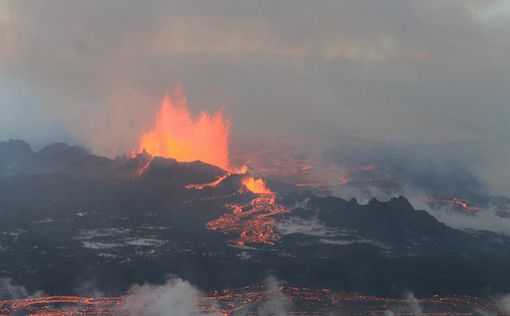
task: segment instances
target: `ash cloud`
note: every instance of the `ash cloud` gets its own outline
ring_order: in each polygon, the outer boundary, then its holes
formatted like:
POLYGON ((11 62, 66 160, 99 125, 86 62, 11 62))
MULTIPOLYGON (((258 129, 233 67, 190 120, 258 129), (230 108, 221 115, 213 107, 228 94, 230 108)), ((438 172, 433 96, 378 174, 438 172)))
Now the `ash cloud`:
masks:
MULTIPOLYGON (((457 195, 476 196, 483 194, 510 195, 510 172, 506 165, 510 155, 508 116, 510 93, 506 83, 510 81, 510 14, 494 0, 449 0, 445 1, 391 0, 378 4, 366 0, 249 2, 216 1, 212 3, 178 0, 167 1, 101 0, 52 0, 52 5, 28 0, 0 0, 0 131, 4 138, 22 138, 39 147, 53 141, 65 141, 85 146, 95 153, 112 157, 135 149, 139 135, 151 128, 163 94, 180 82, 187 89, 191 111, 196 113, 204 108, 212 112, 222 105, 232 124, 233 144, 250 136, 257 139, 291 139, 310 146, 334 143, 336 153, 358 152, 356 159, 364 157, 368 143, 371 154, 392 173, 407 190, 427 193, 446 192, 457 195), (399 144, 415 144, 404 150, 395 150, 399 144), (363 141, 350 148, 353 139, 363 141), (431 158, 430 150, 439 153, 431 158)), ((372 185, 368 193, 381 198, 401 188, 372 185)))
POLYGON ((509 81, 509 24, 507 15, 485 13, 494 11, 497 1, 447 1, 393 0, 378 4, 368 1, 263 1, 258 3, 221 1, 206 4, 201 1, 183 1, 81 0, 75 1, 53 0, 51 6, 27 0, 10 1, 4 0, 0 2, 0 77, 12 80, 16 89, 1 87, 2 104, 0 111, 12 113, 0 119, 0 133, 39 141, 45 133, 89 147, 98 154, 113 155, 131 150, 139 133, 150 126, 163 93, 180 81, 189 90, 191 108, 197 112, 203 107, 212 110, 223 104, 233 123, 233 135, 267 137, 279 136, 312 139, 335 139, 341 133, 373 140, 439 141, 476 140, 506 143, 509 92, 504 83, 509 81), (17 115, 24 111, 45 113, 46 117, 17 115), (13 97, 13 90, 21 90, 22 97, 13 97), (19 103, 30 103, 28 108, 19 103))

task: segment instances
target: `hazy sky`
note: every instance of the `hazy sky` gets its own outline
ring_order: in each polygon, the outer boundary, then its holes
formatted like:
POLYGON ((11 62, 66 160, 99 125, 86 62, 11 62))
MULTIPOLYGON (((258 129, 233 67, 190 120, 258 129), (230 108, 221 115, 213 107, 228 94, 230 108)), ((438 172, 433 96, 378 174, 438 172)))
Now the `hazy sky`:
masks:
POLYGON ((36 144, 57 140, 64 140, 85 145, 99 153, 113 155, 134 148, 140 131, 149 129, 165 91, 172 90, 176 83, 182 83, 188 94, 191 109, 196 113, 203 108, 213 111, 223 105, 231 120, 234 138, 241 136, 319 139, 333 140, 339 137, 354 137, 377 141, 428 142, 470 141, 494 144, 502 148, 509 147, 510 121, 510 9, 508 1, 474 0, 320 0, 264 1, 70 0, 0 0, 0 139, 23 138, 36 144))

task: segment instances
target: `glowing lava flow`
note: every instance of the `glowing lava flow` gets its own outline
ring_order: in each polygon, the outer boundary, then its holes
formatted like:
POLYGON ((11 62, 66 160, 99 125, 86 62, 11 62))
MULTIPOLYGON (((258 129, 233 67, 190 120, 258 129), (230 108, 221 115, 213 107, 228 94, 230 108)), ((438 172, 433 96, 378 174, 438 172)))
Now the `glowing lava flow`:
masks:
POLYGON ((228 173, 223 176, 218 177, 217 179, 213 181, 208 183, 198 184, 190 184, 185 186, 186 189, 202 190, 206 188, 214 188, 216 187, 222 182, 232 175, 231 173, 228 173))
POLYGON ((476 206, 470 205, 468 201, 463 199, 457 198, 448 199, 446 198, 429 198, 427 201, 428 205, 429 204, 449 205, 459 207, 464 210, 470 213, 474 213, 480 210, 480 208, 476 206))
POLYGON ((253 177, 246 177, 242 179, 242 184, 250 191, 256 194, 267 194, 274 195, 274 193, 266 186, 264 181, 262 180, 264 179, 256 179, 253 177))
POLYGON ((229 204, 225 206, 231 210, 231 213, 226 213, 217 219, 207 223, 207 228, 217 231, 220 231, 227 235, 234 234, 239 234, 239 237, 235 240, 235 244, 242 247, 248 244, 259 243, 273 245, 276 240, 278 235, 274 228, 272 216, 280 214, 290 213, 289 209, 275 202, 276 194, 267 187, 262 179, 256 179, 250 176, 242 178, 243 187, 241 190, 245 189, 253 193, 259 195, 248 203, 240 204, 229 204))
MULTIPOLYGON (((350 293, 318 288, 279 287, 270 290, 261 286, 253 286, 240 288, 226 289, 214 291, 199 300, 195 315, 257 315, 259 308, 275 297, 292 300, 293 306, 287 315, 336 315, 339 311, 346 315, 388 315, 388 310, 396 311, 398 315, 411 315, 408 308, 409 300, 373 296, 360 293, 350 293)), ((136 315, 129 307, 133 299, 141 299, 134 296, 127 295, 119 297, 87 297, 61 296, 30 298, 0 301, 0 315, 23 315, 56 316, 71 315, 75 316, 96 315, 136 315)), ((423 309, 423 315, 477 315, 476 311, 485 311, 491 315, 497 315, 497 306, 489 299, 467 296, 452 296, 448 297, 435 295, 431 297, 416 299, 423 309)), ((157 310, 160 305, 146 299, 143 312, 152 311, 151 306, 157 310)))
POLYGON ((139 152, 147 151, 150 155, 176 159, 181 162, 189 162, 199 160, 217 166, 226 170, 230 170, 229 151, 229 123, 223 116, 222 109, 212 116, 203 110, 197 118, 193 117, 190 113, 187 106, 187 101, 182 88, 178 86, 172 96, 168 94, 164 97, 161 107, 156 119, 155 126, 153 130, 142 135, 139 142, 139 152))
MULTIPOLYGON (((235 173, 242 175, 247 172, 246 167, 237 170, 231 166, 229 158, 229 122, 224 118, 221 110, 213 116, 205 112, 201 113, 198 118, 193 118, 187 107, 187 102, 182 89, 179 85, 172 96, 167 94, 163 101, 153 130, 141 136, 138 151, 145 152, 153 156, 176 159, 181 162, 189 162, 199 160, 221 168, 229 172, 209 183, 186 185, 187 189, 201 190, 205 188, 214 188, 235 173)), ((242 180, 242 190, 247 190, 258 196, 246 204, 230 204, 225 207, 232 209, 232 213, 225 214, 221 217, 206 224, 209 229, 221 231, 226 234, 237 232, 240 236, 235 243, 241 247, 248 243, 256 243, 273 244, 278 236, 273 227, 271 216, 289 212, 285 207, 275 202, 276 194, 269 189, 262 179, 256 179, 250 176, 244 176, 242 180)), ((138 175, 143 175, 150 166, 152 158, 138 171, 138 175)))

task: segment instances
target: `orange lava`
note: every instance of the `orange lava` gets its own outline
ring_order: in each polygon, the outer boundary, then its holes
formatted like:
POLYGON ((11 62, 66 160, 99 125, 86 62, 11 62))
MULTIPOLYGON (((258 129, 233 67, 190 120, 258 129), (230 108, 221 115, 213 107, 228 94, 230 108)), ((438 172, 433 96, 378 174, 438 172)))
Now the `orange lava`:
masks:
POLYGON ((474 213, 480 210, 480 208, 476 206, 470 205, 468 201, 463 199, 457 198, 448 199, 444 198, 431 198, 427 200, 427 203, 432 204, 440 204, 451 205, 459 207, 466 211, 471 212, 469 213, 474 213))
MULTIPOLYGON (((387 315, 390 309, 398 315, 411 315, 410 310, 406 306, 410 303, 405 299, 386 298, 356 293, 340 292, 329 289, 317 289, 280 286, 274 289, 269 289, 262 286, 246 287, 213 291, 200 300, 196 315, 235 315, 244 314, 249 315, 256 314, 257 308, 265 303, 272 297, 287 298, 295 305, 287 315, 323 315, 336 314, 340 311, 347 315, 387 315)), ((20 299, 0 301, 0 315, 50 315, 54 316, 71 315, 77 316, 86 315, 132 315, 131 311, 121 308, 124 302, 128 301, 132 298, 128 295, 119 297, 94 297, 58 296, 20 299)), ((496 315, 497 307, 488 299, 460 295, 451 297, 435 296, 417 299, 423 310, 423 315, 472 315, 479 311, 487 311, 487 314, 496 315)))
POLYGON ((116 297, 110 298, 93 298, 70 296, 53 296, 49 297, 42 297, 0 301, 0 315, 10 315, 14 314, 21 315, 69 315, 112 315, 111 310, 121 302, 121 298, 116 297), (66 308, 66 306, 72 306, 72 308, 66 308))
POLYGON ((258 196, 248 203, 240 204, 229 204, 225 206, 232 211, 215 220, 207 222, 207 228, 217 231, 220 231, 227 235, 238 234, 238 238, 233 242, 238 246, 242 247, 248 244, 260 243, 262 244, 273 245, 277 239, 278 235, 274 228, 273 219, 274 215, 289 213, 289 209, 276 202, 276 194, 269 189, 262 179, 256 179, 252 177, 246 177, 242 179, 242 186, 258 196))
MULTIPOLYGON (((229 158, 229 122, 224 118, 221 110, 212 116, 204 111, 196 118, 191 115, 187 106, 187 101, 182 89, 179 85, 171 97, 168 93, 163 101, 153 130, 141 136, 138 151, 165 158, 172 158, 178 161, 187 162, 199 160, 219 167, 230 172, 209 183, 186 185, 187 189, 201 190, 207 188, 215 188, 223 181, 233 174, 244 174, 248 171, 246 166, 236 169, 231 166, 229 158)), ((256 243, 273 244, 277 235, 273 227, 270 216, 288 212, 286 208, 275 202, 276 194, 269 189, 261 178, 257 179, 251 176, 244 176, 242 180, 242 190, 245 189, 259 196, 246 205, 226 205, 232 209, 232 213, 227 214, 207 224, 208 228, 221 231, 227 234, 237 232, 240 236, 236 242, 239 246, 249 243, 256 243)), ((151 159, 138 171, 138 175, 144 174, 151 164, 151 159)))
POLYGON ((145 150, 153 156, 158 156, 168 158, 172 158, 182 162, 190 162, 198 160, 217 166, 226 170, 230 170, 229 151, 229 122, 224 117, 221 109, 215 115, 210 115, 203 110, 198 117, 193 117, 188 110, 187 101, 182 88, 178 86, 172 95, 166 94, 161 105, 161 107, 156 119, 154 129, 142 135, 139 142, 139 153, 145 150))
POLYGON ((245 204, 230 204, 226 207, 231 209, 231 213, 224 214, 219 218, 206 224, 208 229, 220 231, 227 235, 234 234, 239 234, 239 237, 233 242, 238 246, 244 246, 248 244, 258 243, 270 245, 273 245, 277 238, 277 233, 274 228, 272 216, 279 214, 284 214, 290 211, 280 204, 274 203, 274 199, 261 197, 253 200, 245 204))
POLYGON ((198 184, 190 184, 184 187, 187 189, 202 190, 206 188, 214 188, 218 186, 218 185, 233 174, 229 173, 228 173, 223 176, 218 177, 217 179, 213 181, 208 183, 198 184))
POLYGON ((145 174, 145 172, 149 169, 153 159, 151 157, 137 172, 138 176, 140 176, 144 174, 145 174))
POLYGON ((262 178, 256 179, 255 178, 250 176, 251 177, 246 177, 242 179, 242 183, 244 186, 246 188, 253 193, 258 194, 274 194, 265 184, 265 183, 262 178))

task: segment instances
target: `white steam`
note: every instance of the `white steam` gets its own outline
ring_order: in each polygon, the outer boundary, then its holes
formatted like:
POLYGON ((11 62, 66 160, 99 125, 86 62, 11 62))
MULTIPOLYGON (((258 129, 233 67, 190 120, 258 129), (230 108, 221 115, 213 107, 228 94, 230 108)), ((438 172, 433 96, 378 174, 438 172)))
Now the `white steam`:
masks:
POLYGON ((436 209, 432 209, 424 202, 428 198, 424 195, 419 193, 414 192, 407 195, 412 204, 415 208, 425 210, 439 221, 453 228, 463 230, 472 230, 487 231, 510 236, 510 217, 504 217, 497 214, 497 210, 489 208, 480 210, 474 213, 465 213, 454 210, 451 206, 444 206, 436 209))
POLYGON ((429 210, 428 212, 441 222, 451 227, 464 230, 468 229, 475 230, 482 230, 489 231, 500 234, 510 235, 510 218, 498 216, 493 210, 481 210, 474 214, 464 214, 446 209, 440 209, 438 210, 429 210))
POLYGON ((258 311, 258 316, 286 316, 291 308, 292 305, 290 300, 283 292, 280 284, 276 278, 272 277, 266 278, 266 289, 267 299, 260 307, 258 311))
POLYGON ((510 294, 504 296, 497 301, 497 308, 499 312, 503 314, 508 315, 510 314, 510 294))
POLYGON ((200 300, 204 297, 202 293, 188 282, 178 278, 168 280, 164 285, 152 285, 148 284, 132 286, 126 299, 120 307, 121 313, 128 313, 134 315, 159 316, 177 316, 200 315, 215 315, 213 314, 202 314, 199 312, 200 306, 200 300))
POLYGON ((423 315, 423 308, 418 300, 414 295, 412 292, 408 292, 404 294, 404 305, 398 308, 396 312, 389 310, 388 309, 385 313, 386 316, 393 316, 397 314, 403 314, 417 316, 423 315))
POLYGON ((12 279, 8 278, 2 278, 0 281, 0 300, 21 299, 33 297, 39 297, 43 296, 43 291, 37 291, 32 293, 25 288, 25 286, 17 285, 13 283, 12 279))

